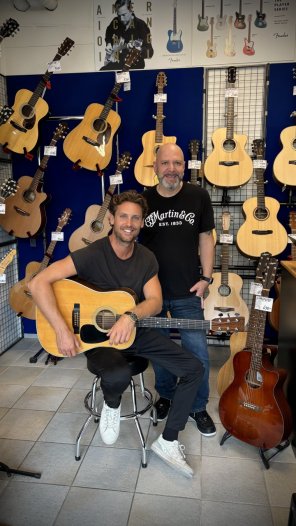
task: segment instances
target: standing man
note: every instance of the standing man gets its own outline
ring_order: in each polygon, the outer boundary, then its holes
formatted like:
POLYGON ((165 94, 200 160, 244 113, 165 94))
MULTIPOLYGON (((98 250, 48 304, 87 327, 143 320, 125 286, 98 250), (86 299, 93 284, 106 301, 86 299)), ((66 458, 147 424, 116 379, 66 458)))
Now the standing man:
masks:
MULTIPOLYGON (((114 444, 119 436, 121 395, 130 383, 130 369, 124 357, 124 353, 133 353, 150 359, 180 378, 179 385, 175 391, 170 413, 163 433, 152 444, 151 448, 159 457, 176 470, 188 477, 193 476, 193 470, 186 462, 183 449, 178 441, 178 432, 184 428, 204 370, 201 362, 190 353, 182 349, 157 329, 143 328, 137 330, 134 342, 126 351, 120 351, 115 347, 120 343, 129 342, 138 320, 155 315, 160 312, 162 304, 162 295, 157 273, 158 265, 155 257, 147 248, 142 246, 135 241, 143 224, 147 209, 147 204, 143 196, 134 191, 129 191, 112 197, 110 205, 110 224, 113 230, 110 235, 72 253, 65 258, 52 264, 33 278, 29 284, 29 288, 36 303, 55 331, 58 351, 65 356, 75 356, 79 348, 79 341, 62 316, 56 301, 52 286, 55 281, 77 275, 83 280, 103 290, 126 288, 132 289, 140 300, 132 310, 121 315, 108 332, 110 348, 100 348, 98 343, 95 349, 88 351, 88 357, 100 372, 104 401, 99 427, 102 440, 107 444, 114 444)), ((84 298, 77 298, 82 303, 84 298)))
POLYGON ((100 70, 122 70, 124 66, 126 56, 129 50, 134 47, 141 50, 141 56, 137 63, 132 67, 135 69, 145 69, 145 59, 151 58, 154 53, 151 42, 151 33, 146 23, 142 20, 136 17, 132 10, 132 2, 129 0, 117 0, 114 5, 117 15, 107 27, 105 36, 106 46, 106 52, 104 65, 100 70))
MULTIPOLYGON (((169 312, 172 317, 199 319, 203 319, 202 303, 204 294, 211 281, 214 258, 214 241, 212 233, 214 226, 213 210, 208 192, 204 189, 183 181, 185 165, 183 153, 179 146, 169 143, 160 146, 157 152, 154 169, 159 181, 158 185, 143 192, 149 208, 141 238, 141 242, 153 251, 159 263, 159 276, 164 298, 162 316, 169 312), (198 250, 199 250, 202 276, 199 271, 198 250)), ((180 330, 182 346, 200 359, 205 369, 204 375, 191 409, 190 417, 195 420, 198 429, 203 436, 215 436, 216 429, 212 419, 205 409, 209 398, 209 359, 205 331, 180 330)), ((156 389, 160 396, 156 404, 159 420, 163 420, 168 415, 178 378, 156 364, 154 368, 156 379, 156 389)))

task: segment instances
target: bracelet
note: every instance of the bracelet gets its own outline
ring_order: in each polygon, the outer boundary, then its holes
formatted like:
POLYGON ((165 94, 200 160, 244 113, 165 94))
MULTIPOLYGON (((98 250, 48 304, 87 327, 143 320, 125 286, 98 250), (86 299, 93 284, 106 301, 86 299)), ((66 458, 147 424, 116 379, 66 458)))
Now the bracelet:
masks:
POLYGON ((202 275, 201 277, 200 275, 200 280, 203 280, 207 282, 208 284, 212 284, 213 282, 213 278, 210 278, 202 275))
POLYGON ((133 312, 131 311, 127 311, 125 312, 124 313, 124 314, 129 316, 135 324, 136 326, 136 324, 139 320, 138 316, 133 312))

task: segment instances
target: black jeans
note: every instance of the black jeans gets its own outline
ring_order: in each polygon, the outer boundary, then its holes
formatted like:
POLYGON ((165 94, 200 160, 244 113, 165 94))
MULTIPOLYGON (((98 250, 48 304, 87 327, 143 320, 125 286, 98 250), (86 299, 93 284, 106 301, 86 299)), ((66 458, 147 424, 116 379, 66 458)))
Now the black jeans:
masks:
POLYGON ((129 384, 131 375, 129 367, 125 357, 131 353, 148 359, 163 367, 179 378, 166 424, 167 428, 179 431, 184 429, 196 395, 197 390, 204 374, 204 368, 200 360, 178 345, 158 330, 142 328, 138 329, 133 345, 126 350, 120 351, 113 348, 98 348, 91 350, 86 353, 96 368, 96 374, 101 377, 101 386, 104 396, 105 402, 112 407, 116 407, 122 394, 129 384))

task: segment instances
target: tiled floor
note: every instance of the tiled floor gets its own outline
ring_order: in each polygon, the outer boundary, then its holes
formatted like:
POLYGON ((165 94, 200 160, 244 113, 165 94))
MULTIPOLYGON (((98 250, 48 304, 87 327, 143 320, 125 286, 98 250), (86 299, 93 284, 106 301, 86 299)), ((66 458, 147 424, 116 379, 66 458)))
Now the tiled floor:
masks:
MULTIPOLYGON (((0 526, 178 526, 182 523, 191 526, 287 526, 291 494, 296 491, 296 459, 291 446, 273 459, 269 471, 264 468, 256 449, 231 437, 223 446, 218 445, 223 433, 218 412, 218 397, 216 389, 216 374, 229 353, 224 347, 210 347, 211 367, 211 397, 208 409, 217 424, 217 436, 210 438, 201 437, 193 422, 189 422, 180 436, 181 442, 185 444, 188 460, 195 471, 194 479, 189 480, 176 473, 148 450, 148 468, 142 469, 138 434, 134 422, 122 421, 119 441, 110 448, 102 443, 95 422, 90 424, 82 440, 81 450, 82 458, 78 463, 75 459, 75 439, 86 417, 83 400, 92 383, 92 375, 87 371, 85 358, 82 354, 74 359, 64 359, 56 364, 45 365, 45 355, 41 356, 36 364, 29 363, 29 359, 38 349, 38 340, 26 338, 22 340, 0 358, 0 460, 13 468, 41 472, 41 479, 14 475, 8 479, 5 473, 0 473, 0 526)), ((163 428, 163 422, 154 429, 147 413, 142 420, 143 431, 148 437, 148 447, 163 428)), ((154 392, 154 373, 150 369, 145 374, 147 386, 154 392)), ((131 397, 126 392, 123 405, 128 405, 131 397)))

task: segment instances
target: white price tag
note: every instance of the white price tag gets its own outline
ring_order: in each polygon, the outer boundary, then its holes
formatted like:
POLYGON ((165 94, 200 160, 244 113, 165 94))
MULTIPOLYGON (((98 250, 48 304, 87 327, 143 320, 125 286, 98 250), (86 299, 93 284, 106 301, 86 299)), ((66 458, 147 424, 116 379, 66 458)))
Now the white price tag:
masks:
POLYGON ((291 241, 292 242, 296 243, 296 234, 288 234, 288 236, 291 241))
POLYGON ((122 174, 116 174, 109 177, 109 184, 112 185, 121 184, 123 183, 122 174))
POLYGON ((0 203, 0 214, 5 214, 6 208, 6 207, 5 203, 0 203))
POLYGON ((44 149, 44 155, 47 156, 56 156, 57 152, 57 147, 55 146, 45 146, 44 149))
POLYGON ((267 161, 262 159, 254 159, 253 162, 253 167, 254 169, 259 168, 266 169, 267 165, 267 161))
POLYGON ((123 86, 123 90, 126 91, 130 91, 131 89, 131 82, 129 81, 130 82, 125 82, 123 86))
POLYGON ((54 72, 61 71, 61 66, 60 61, 53 61, 48 64, 48 68, 47 68, 49 72, 54 72))
POLYGON ((236 97, 237 99, 238 95, 238 88, 226 88, 225 93, 225 98, 236 97))
POLYGON ((188 169, 200 169, 201 167, 201 160, 189 160, 188 163, 188 169))
POLYGON ((272 312, 273 298, 265 297, 261 296, 257 296, 255 302, 255 309, 258 310, 266 312, 272 312))
POLYGON ((158 94, 154 94, 154 103, 166 103, 167 101, 167 94, 165 93, 156 93, 158 94))
POLYGON ((64 241, 64 233, 62 232, 52 232, 51 235, 51 241, 64 241))
POLYGON ((130 82, 130 75, 128 71, 123 71, 125 72, 116 72, 116 82, 119 83, 123 83, 130 82))
POLYGON ((293 86, 293 95, 296 95, 296 86, 293 86))
POLYGON ((2 274, 1 276, 0 274, 0 283, 1 283, 5 284, 6 282, 6 274, 2 274))
POLYGON ((261 283, 251 282, 250 287, 250 294, 252 295, 261 296, 263 287, 261 283))
POLYGON ((233 235, 231 234, 223 233, 221 234, 220 235, 220 243, 232 244, 233 242, 233 235))

